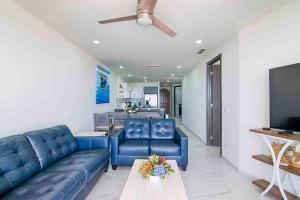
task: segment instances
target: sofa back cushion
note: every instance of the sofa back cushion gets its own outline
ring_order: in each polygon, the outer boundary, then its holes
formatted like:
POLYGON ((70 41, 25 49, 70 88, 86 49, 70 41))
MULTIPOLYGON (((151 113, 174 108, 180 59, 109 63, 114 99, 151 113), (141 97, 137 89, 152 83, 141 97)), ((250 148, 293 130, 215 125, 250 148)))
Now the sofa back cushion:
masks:
POLYGON ((24 135, 18 136, 13 136, 0 139, 0 197, 4 194, 13 189, 40 171, 41 169, 38 159, 35 154, 30 144, 24 135))
POLYGON ((42 169, 44 169, 50 165, 54 163, 71 154, 78 149, 78 145, 75 139, 67 126, 61 125, 63 126, 58 126, 46 129, 29 132, 25 134, 27 138, 30 142, 37 156, 40 163, 42 169))
POLYGON ((175 120, 171 119, 154 119, 150 121, 151 127, 151 139, 175 139, 175 128, 176 130, 175 120))
POLYGON ((125 122, 125 139, 150 139, 150 127, 149 120, 145 119, 127 119, 125 122))

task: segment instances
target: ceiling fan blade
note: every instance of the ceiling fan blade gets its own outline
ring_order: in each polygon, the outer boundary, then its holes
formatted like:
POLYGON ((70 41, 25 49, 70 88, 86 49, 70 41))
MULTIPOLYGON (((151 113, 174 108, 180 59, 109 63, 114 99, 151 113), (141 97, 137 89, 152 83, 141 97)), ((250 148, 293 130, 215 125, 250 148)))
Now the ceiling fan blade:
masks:
POLYGON ((105 24, 119 22, 126 21, 135 20, 137 19, 137 15, 131 15, 133 16, 129 16, 117 18, 107 20, 99 21, 100 24, 105 24))
POLYGON ((152 15, 152 25, 154 25, 154 26, 162 31, 171 37, 173 37, 177 35, 174 31, 162 22, 159 19, 152 15))
POLYGON ((144 11, 146 11, 150 13, 153 13, 154 11, 155 5, 156 7, 157 0, 144 0, 144 1, 142 9, 144 11))

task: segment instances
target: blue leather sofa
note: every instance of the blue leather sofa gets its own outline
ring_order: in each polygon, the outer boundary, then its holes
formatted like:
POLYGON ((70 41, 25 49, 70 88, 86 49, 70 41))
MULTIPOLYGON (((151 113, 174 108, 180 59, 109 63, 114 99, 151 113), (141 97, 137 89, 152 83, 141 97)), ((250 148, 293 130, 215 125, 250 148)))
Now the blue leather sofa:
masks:
POLYGON ((128 119, 125 123, 125 127, 117 133, 111 137, 111 159, 112 167, 115 171, 118 165, 132 165, 135 159, 146 159, 149 155, 154 154, 165 157, 171 160, 176 160, 178 165, 185 171, 188 164, 188 138, 180 129, 176 127, 175 121, 172 119, 157 119, 153 120, 141 119, 128 119))
POLYGON ((13 136, 0 139, 0 199, 7 200, 63 200, 84 199, 102 173, 108 169, 110 155, 109 150, 109 142, 108 137, 73 137, 68 127, 63 125, 41 130, 26 133, 22 135, 13 136))

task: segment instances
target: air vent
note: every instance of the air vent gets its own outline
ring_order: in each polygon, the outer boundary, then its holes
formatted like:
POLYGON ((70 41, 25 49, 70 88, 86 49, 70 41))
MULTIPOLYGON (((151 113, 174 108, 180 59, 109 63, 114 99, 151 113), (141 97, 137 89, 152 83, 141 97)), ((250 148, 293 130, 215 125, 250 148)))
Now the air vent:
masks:
POLYGON ((201 49, 196 53, 198 54, 202 54, 207 50, 205 49, 201 49))
POLYGON ((147 68, 155 69, 161 67, 158 65, 148 65, 147 68))

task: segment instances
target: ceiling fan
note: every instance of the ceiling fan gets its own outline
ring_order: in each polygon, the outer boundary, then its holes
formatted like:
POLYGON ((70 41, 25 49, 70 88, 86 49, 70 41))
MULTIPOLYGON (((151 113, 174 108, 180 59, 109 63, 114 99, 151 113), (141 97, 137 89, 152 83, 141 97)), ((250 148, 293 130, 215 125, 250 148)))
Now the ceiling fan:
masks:
POLYGON ((99 21, 100 24, 105 24, 118 22, 136 20, 137 24, 143 26, 147 26, 152 25, 159 29, 171 37, 177 36, 176 35, 176 33, 170 28, 154 16, 154 9, 156 5, 157 1, 158 0, 138 0, 137 12, 136 15, 134 15, 123 17, 106 20, 102 21, 99 21))

